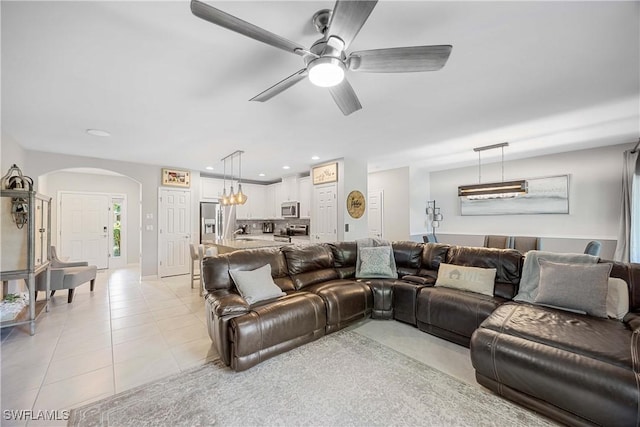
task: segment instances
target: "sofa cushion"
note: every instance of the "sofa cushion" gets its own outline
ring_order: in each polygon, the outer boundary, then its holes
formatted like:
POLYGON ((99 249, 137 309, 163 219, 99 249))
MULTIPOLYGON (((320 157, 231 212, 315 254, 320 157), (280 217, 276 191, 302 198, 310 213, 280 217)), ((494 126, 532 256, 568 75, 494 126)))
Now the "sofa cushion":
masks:
POLYGON ((292 277, 295 288, 299 290, 313 284, 336 279, 338 278, 338 274, 333 267, 334 260, 332 251, 327 245, 321 244, 316 244, 305 246, 286 246, 281 249, 285 257, 289 274, 292 277))
POLYGON ((504 298, 511 299, 517 292, 522 270, 522 254, 514 249, 502 249, 475 247, 453 246, 447 252, 447 258, 446 263, 464 266, 468 266, 482 268, 496 268, 496 274, 494 290, 494 295, 504 298))
POLYGON ((361 270, 362 264, 361 250, 364 248, 387 247, 389 248, 387 264, 391 271, 391 273, 388 277, 397 278, 397 271, 393 252, 391 249, 391 243, 387 241, 378 239, 366 238, 357 240, 356 242, 358 250, 358 256, 356 266, 356 278, 382 277, 386 276, 375 275, 375 274, 369 276, 365 270, 364 274, 361 270))
POLYGON ((460 266, 442 263, 441 262, 435 286, 441 286, 469 291, 491 296, 493 297, 496 269, 492 269, 472 267, 460 266))
POLYGON ((416 312, 417 327, 421 330, 439 335, 432 327, 448 332, 446 339, 468 346, 471 335, 486 318, 501 304, 507 300, 497 297, 493 297, 481 294, 442 287, 425 287, 420 289, 417 297, 416 312))
POLYGON ((423 249, 421 255, 421 261, 420 270, 418 271, 418 275, 423 276, 429 276, 436 277, 439 266, 442 262, 446 262, 448 251, 451 246, 449 245, 437 243, 427 243, 422 245, 423 249))
POLYGON ((286 295, 274 282, 271 276, 271 267, 269 263, 257 269, 248 271, 236 270, 230 270, 229 273, 232 277, 235 284, 239 292, 248 304, 253 304, 257 302, 286 295))
POLYGON ((334 261, 334 266, 340 279, 344 279, 355 278, 355 268, 357 260, 357 246, 354 240, 349 242, 335 242, 327 244, 333 253, 334 261))
POLYGON ((407 275, 415 275, 419 270, 421 263, 423 244, 411 241, 394 241, 392 245, 397 272, 399 277, 407 275))
POLYGON ((627 284, 623 279, 609 277, 608 280, 606 309, 608 316, 622 321, 629 310, 629 293, 627 284))
POLYGON ((580 311, 598 317, 607 317, 606 307, 608 279, 612 264, 577 264, 555 263, 538 257, 538 262, 540 269, 540 280, 538 288, 538 293, 534 301, 536 304, 549 305, 554 307, 580 311))
POLYGON ((579 263, 588 264, 598 262, 598 257, 586 254, 562 253, 557 253, 542 251, 535 251, 528 251, 524 258, 522 273, 522 277, 517 295, 512 299, 519 301, 533 303, 537 295, 540 278, 540 270, 538 262, 538 258, 543 258, 548 261, 564 263, 579 263))

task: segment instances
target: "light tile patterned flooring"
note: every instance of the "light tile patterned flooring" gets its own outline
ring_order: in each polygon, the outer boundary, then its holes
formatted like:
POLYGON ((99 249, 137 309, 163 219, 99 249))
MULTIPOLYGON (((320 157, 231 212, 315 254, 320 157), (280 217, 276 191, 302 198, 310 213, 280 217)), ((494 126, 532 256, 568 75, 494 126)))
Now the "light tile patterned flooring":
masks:
POLYGON ((207 334, 203 300, 197 289, 191 289, 188 275, 156 280, 140 280, 137 267, 98 272, 94 293, 90 292, 88 284, 77 287, 73 303, 67 304, 67 291, 58 291, 50 303, 50 312, 42 314, 36 324, 36 334, 30 337, 27 325, 3 329, 0 349, 1 425, 66 425, 66 421, 55 423, 49 421, 13 422, 5 418, 4 409, 62 410, 76 407, 123 391, 165 376, 181 372, 217 357, 207 334))
MULTIPOLYGON (((73 303, 67 304, 67 291, 58 291, 51 301, 50 311, 38 318, 35 336, 29 336, 27 326, 3 329, 0 350, 1 407, 0 426, 43 426, 66 425, 66 421, 8 421, 3 410, 67 410, 205 363, 217 357, 207 334, 203 300, 197 289, 191 289, 188 275, 156 280, 140 280, 138 268, 99 271, 94 292, 90 292, 88 284, 77 288, 73 303)), ((365 320, 348 328, 477 387, 468 349, 424 333, 414 327, 394 321, 365 320)))

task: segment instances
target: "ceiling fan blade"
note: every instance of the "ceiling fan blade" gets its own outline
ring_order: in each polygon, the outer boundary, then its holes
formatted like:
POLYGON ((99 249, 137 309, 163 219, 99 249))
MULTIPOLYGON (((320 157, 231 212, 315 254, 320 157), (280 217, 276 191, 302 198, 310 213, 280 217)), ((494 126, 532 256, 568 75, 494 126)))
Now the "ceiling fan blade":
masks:
POLYGON ((350 114, 362 108, 355 92, 346 78, 339 84, 328 88, 334 100, 345 116, 350 114))
POLYGON ((369 50, 354 52, 349 56, 349 62, 348 66, 350 70, 364 72, 409 72, 432 71, 439 70, 446 64, 452 49, 452 45, 438 45, 436 46, 419 46, 369 50))
POLYGON ((264 102, 270 99, 275 96, 294 85, 305 78, 308 74, 306 68, 300 70, 288 77, 279 82, 268 89, 262 92, 256 96, 250 99, 250 101, 264 102))
POLYGON ((194 15, 202 19, 267 44, 296 54, 303 55, 304 47, 266 30, 222 11, 198 0, 191 0, 191 10, 194 15))
POLYGON ((377 3, 377 0, 369 1, 360 1, 338 0, 334 7, 326 36, 327 40, 331 35, 340 38, 345 44, 344 49, 346 50, 358 33, 368 18, 377 3))

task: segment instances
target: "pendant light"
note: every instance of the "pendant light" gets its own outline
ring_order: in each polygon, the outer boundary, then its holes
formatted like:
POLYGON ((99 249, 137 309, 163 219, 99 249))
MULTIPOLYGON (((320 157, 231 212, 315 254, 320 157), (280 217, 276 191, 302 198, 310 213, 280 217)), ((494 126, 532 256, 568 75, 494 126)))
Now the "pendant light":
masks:
POLYGON ((223 191, 222 196, 220 200, 222 205, 225 206, 229 205, 229 199, 226 193, 226 158, 222 158, 223 164, 223 171, 224 169, 223 176, 223 191))
POLYGON ((234 154, 232 154, 231 157, 231 169, 230 180, 231 184, 230 185, 229 204, 233 205, 237 204, 236 195, 234 194, 233 185, 233 160, 234 154))
POLYGON ((241 205, 245 204, 247 200, 247 195, 243 193, 242 188, 241 180, 242 176, 241 161, 242 151, 238 151, 239 163, 239 172, 238 187, 238 191, 236 195, 236 202, 241 205))

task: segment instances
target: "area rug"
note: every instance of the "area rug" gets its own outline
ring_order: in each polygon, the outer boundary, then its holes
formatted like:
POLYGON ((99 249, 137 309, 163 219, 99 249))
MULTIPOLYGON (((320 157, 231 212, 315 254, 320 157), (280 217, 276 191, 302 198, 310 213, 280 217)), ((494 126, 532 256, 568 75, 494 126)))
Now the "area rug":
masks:
POLYGON ((469 385, 406 356, 371 339, 350 331, 340 331, 263 362, 243 372, 235 373, 218 361, 132 389, 103 400, 73 410, 68 424, 74 426, 267 426, 465 426, 549 426, 554 424, 483 389, 469 385))

